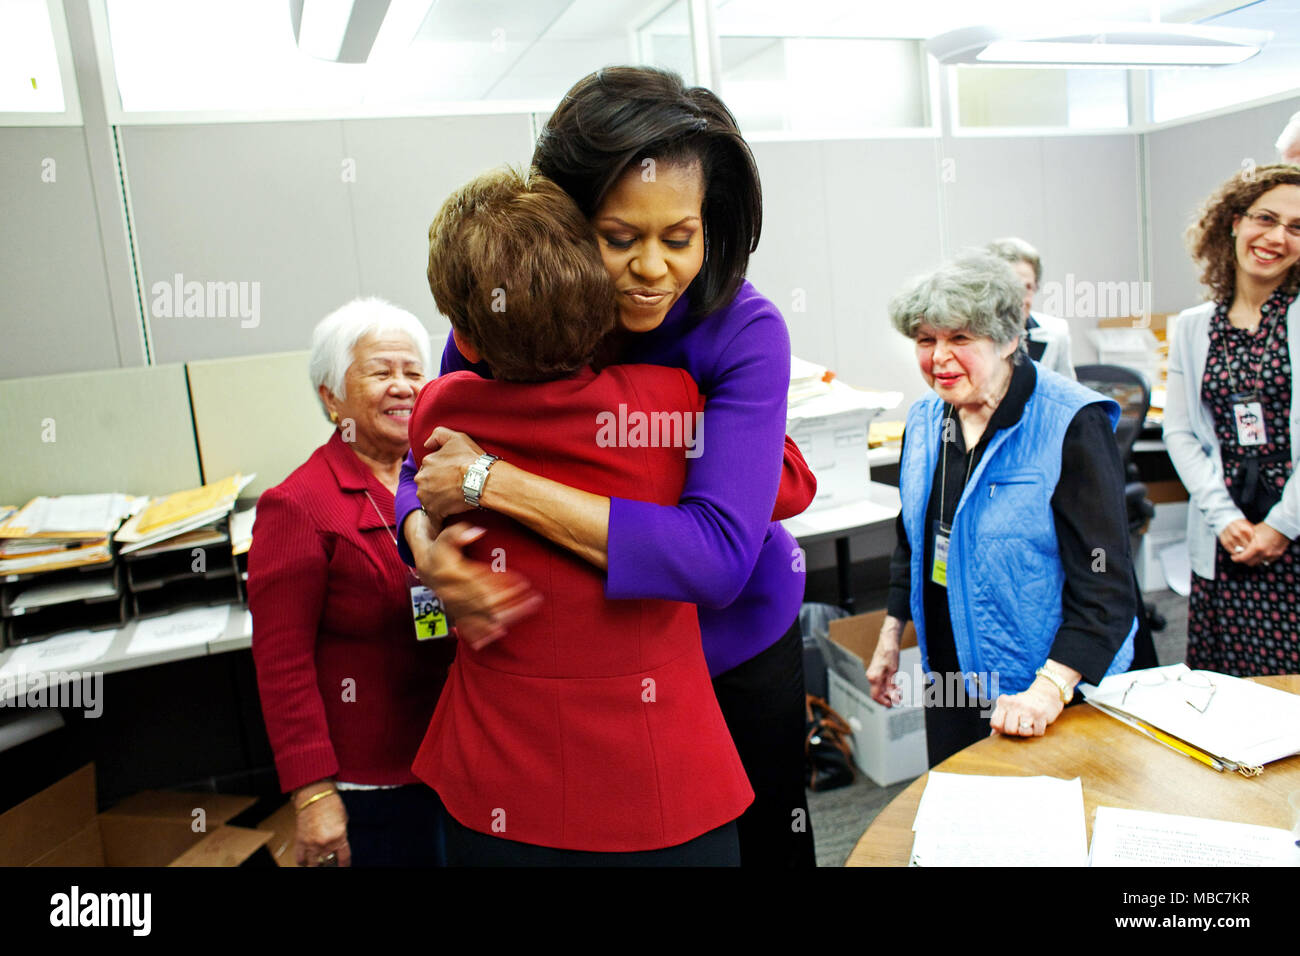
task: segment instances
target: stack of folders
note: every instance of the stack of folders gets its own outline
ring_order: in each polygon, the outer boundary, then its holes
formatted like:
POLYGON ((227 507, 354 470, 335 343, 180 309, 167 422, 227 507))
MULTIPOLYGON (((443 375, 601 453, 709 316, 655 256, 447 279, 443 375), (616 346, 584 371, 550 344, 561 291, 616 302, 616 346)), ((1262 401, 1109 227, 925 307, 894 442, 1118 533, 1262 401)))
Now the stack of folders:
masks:
POLYGON ((121 580, 110 545, 110 536, 125 518, 140 508, 146 499, 121 494, 94 494, 34 498, 21 508, 6 509, 0 521, 0 612, 6 644, 25 643, 66 629, 117 626, 124 623, 125 604, 121 580))
POLYGON ((1182 663, 1110 676, 1097 685, 1081 687, 1088 703, 1156 742, 1177 751, 1214 770, 1236 772, 1246 776, 1259 775, 1266 764, 1300 752, 1300 695, 1290 694, 1254 682, 1209 671, 1191 671, 1182 663))
POLYGON ((232 545, 230 518, 239 494, 255 477, 236 474, 216 482, 153 499, 114 535, 125 563, 134 616, 149 617, 183 608, 242 600, 243 593, 232 545))

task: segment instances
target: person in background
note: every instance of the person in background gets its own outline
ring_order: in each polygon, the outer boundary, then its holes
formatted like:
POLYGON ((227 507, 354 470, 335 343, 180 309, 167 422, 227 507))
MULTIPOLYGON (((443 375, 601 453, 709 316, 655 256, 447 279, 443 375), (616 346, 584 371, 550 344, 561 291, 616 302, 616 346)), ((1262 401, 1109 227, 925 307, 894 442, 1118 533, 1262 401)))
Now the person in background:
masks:
POLYGON ((1300 168, 1281 164, 1259 167, 1232 177, 1207 200, 1187 239, 1211 301, 1180 313, 1172 331, 1163 437, 1171 459, 1190 497, 1187 538, 1193 574, 1188 617, 1187 666, 1246 676, 1300 671, 1300 478, 1300 407, 1296 387, 1300 352, 1300 168))
POLYGON ((297 808, 296 860, 301 866, 434 865, 442 861, 442 810, 437 795, 414 776, 410 766, 432 714, 454 650, 454 640, 418 638, 412 603, 419 583, 397 554, 393 509, 400 465, 407 450, 407 426, 430 361, 429 335, 413 315, 377 298, 352 301, 322 320, 314 329, 309 366, 312 383, 335 431, 297 470, 260 496, 249 563, 248 596, 254 631, 252 648, 264 717, 282 788, 297 808))
POLYGON ((1112 433, 1120 412, 1116 403, 1023 357, 1023 285, 1007 263, 990 254, 968 255, 910 283, 889 304, 894 328, 914 340, 921 375, 934 391, 909 409, 901 454, 898 544, 892 561, 888 611, 868 673, 874 699, 888 707, 899 700, 894 682, 904 621, 913 620, 926 672, 939 682, 939 693, 926 695, 926 735, 931 766, 994 731, 1019 736, 1041 736, 1072 699, 1076 685, 1128 669, 1137 622, 1120 459, 1112 433))
POLYGON ((1276 141, 1275 145, 1282 163, 1293 165, 1300 165, 1300 111, 1293 114, 1276 141))
MULTIPOLYGON (((467 554, 536 583, 539 612, 521 619, 500 640, 462 644, 413 769, 442 797, 448 813, 448 862, 452 865, 739 865, 735 822, 754 797, 710 685, 694 606, 666 599, 608 600, 604 573, 497 511, 477 511, 450 519, 479 526, 467 554)), ((543 176, 503 170, 479 176, 446 200, 430 228, 429 283, 440 312, 449 317, 460 354, 489 366, 491 378, 465 371, 443 374, 421 391, 410 425, 410 444, 420 458, 432 431, 464 430, 477 436, 491 488, 494 456, 595 496, 621 495, 666 506, 681 495, 703 401, 686 371, 663 366, 623 364, 594 371, 589 362, 617 321, 616 295, 586 218, 561 188, 543 176), (616 417, 677 424, 643 441, 621 441, 600 423, 616 417), (507 307, 494 308, 503 290, 507 307)))
MULTIPOLYGON (((762 219, 761 188, 756 163, 728 108, 707 88, 687 88, 676 74, 648 67, 614 67, 595 72, 576 83, 547 122, 534 152, 533 165, 567 192, 589 219, 619 303, 619 333, 612 344, 618 362, 662 365, 687 371, 706 396, 701 453, 688 462, 685 489, 675 506, 586 493, 503 459, 493 465, 480 501, 607 572, 606 597, 621 599, 659 598, 697 604, 705 655, 717 698, 756 797, 738 824, 742 866, 813 867, 815 856, 804 784, 804 691, 801 638, 795 621, 804 593, 804 559, 793 538, 776 520, 801 512, 815 494, 815 482, 785 434, 790 367, 789 333, 779 309, 744 279, 750 253, 757 247, 762 219)), ((478 456, 470 434, 439 432, 415 479, 413 464, 398 495, 398 519, 422 576, 433 584, 457 623, 490 635, 515 621, 529 597, 481 562, 439 560, 431 535, 447 516, 466 510, 464 482, 478 456)), ((472 368, 450 340, 443 356, 443 372, 472 368)), ((465 535, 455 525, 442 534, 465 535)))
POLYGON ((1032 311, 1033 301, 1041 285, 1042 271, 1041 260, 1036 249, 1022 238, 1010 237, 992 241, 987 247, 988 251, 1011 264, 1024 289, 1023 312, 1027 354, 1033 360, 1068 378, 1076 378, 1072 362, 1069 324, 1067 320, 1032 311))

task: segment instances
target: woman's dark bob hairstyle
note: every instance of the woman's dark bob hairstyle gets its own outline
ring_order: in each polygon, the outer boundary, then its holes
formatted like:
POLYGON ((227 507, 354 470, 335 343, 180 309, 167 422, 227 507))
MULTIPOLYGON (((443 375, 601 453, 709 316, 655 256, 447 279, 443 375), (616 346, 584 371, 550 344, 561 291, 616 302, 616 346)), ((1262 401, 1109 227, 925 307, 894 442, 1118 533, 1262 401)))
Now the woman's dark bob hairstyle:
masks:
POLYGON ((706 315, 728 305, 745 277, 750 254, 756 249, 761 231, 762 201, 758 168, 731 112, 713 92, 699 87, 686 88, 678 74, 650 67, 610 67, 588 75, 571 88, 543 128, 531 163, 568 193, 590 220, 611 188, 626 171, 649 159, 666 165, 699 162, 703 179, 704 263, 689 292, 692 315, 706 315))

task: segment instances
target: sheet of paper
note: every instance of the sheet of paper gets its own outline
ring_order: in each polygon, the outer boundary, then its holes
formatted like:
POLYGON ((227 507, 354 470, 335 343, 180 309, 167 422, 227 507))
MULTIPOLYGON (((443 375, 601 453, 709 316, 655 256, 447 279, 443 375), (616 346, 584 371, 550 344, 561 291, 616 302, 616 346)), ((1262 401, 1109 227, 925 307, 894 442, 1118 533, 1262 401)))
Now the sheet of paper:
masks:
POLYGON ((29 528, 31 532, 112 531, 130 510, 128 495, 108 493, 106 494, 68 495, 42 499, 33 518, 40 526, 29 528))
POLYGON ((231 608, 230 604, 218 606, 188 609, 162 617, 143 619, 136 622, 135 630, 127 649, 127 655, 144 654, 203 644, 220 637, 225 633, 231 608))
POLYGON ((1191 579, 1191 570, 1189 553, 1187 543, 1185 539, 1163 549, 1159 553, 1159 559, 1169 588, 1182 597, 1188 597, 1190 593, 1191 579))
POLYGON ((1001 777, 930 772, 913 826, 917 834, 913 848, 913 866, 988 866, 994 858, 1000 866, 1085 866, 1087 847, 1081 780, 1046 777, 1001 777))
POLYGON ((1091 865, 1095 867, 1110 866, 1173 867, 1300 866, 1300 852, 1289 830, 1194 817, 1098 806, 1093 829, 1091 865))
POLYGON ((1260 765, 1300 751, 1300 697, 1242 679, 1207 671, 1196 671, 1214 684, 1213 696, 1177 678, 1192 672, 1182 663, 1109 677, 1093 690, 1084 689, 1085 696, 1126 712, 1202 750, 1239 763, 1260 765))
POLYGON ((26 609, 53 605, 92 598, 109 597, 118 594, 117 586, 111 576, 100 576, 88 574, 74 580, 31 586, 18 593, 11 602, 11 606, 16 609, 26 609))
POLYGON ((65 671, 86 669, 105 655, 119 631, 111 630, 95 632, 84 630, 58 635, 36 643, 20 645, 14 649, 0 671, 0 678, 13 679, 25 673, 56 670, 65 671))
POLYGON ((256 515, 256 508, 252 507, 242 511, 238 511, 231 515, 230 522, 232 549, 233 553, 237 555, 247 552, 251 546, 252 536, 256 515))

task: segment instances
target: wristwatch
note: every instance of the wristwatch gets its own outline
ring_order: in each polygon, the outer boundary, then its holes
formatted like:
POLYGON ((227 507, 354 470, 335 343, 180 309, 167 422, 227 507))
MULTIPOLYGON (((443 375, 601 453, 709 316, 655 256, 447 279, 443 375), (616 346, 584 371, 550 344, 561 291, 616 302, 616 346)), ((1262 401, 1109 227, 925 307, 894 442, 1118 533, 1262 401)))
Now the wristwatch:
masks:
POLYGON ((467 503, 476 508, 480 507, 480 498, 484 489, 490 467, 500 458, 489 454, 481 454, 468 468, 462 484, 462 491, 464 499, 467 503))

